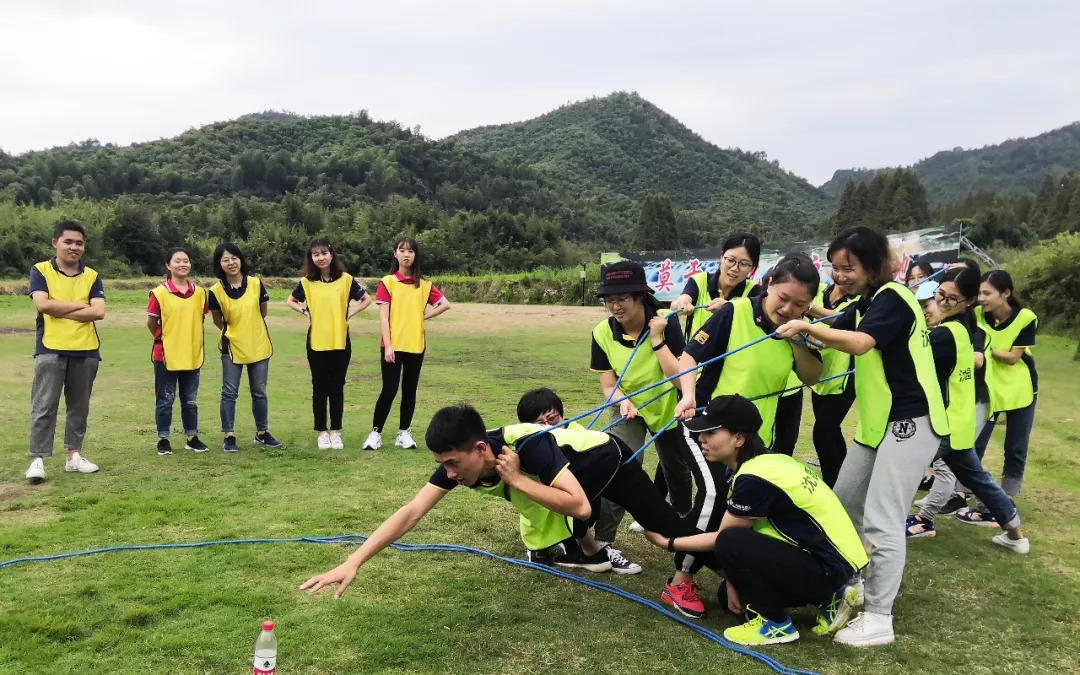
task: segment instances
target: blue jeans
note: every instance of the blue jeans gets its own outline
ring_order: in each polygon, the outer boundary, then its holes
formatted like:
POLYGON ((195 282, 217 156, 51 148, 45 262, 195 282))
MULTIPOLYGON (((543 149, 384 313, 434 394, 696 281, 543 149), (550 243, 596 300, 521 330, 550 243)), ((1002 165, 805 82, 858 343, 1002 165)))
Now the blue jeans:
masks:
MULTIPOLYGON (((235 432, 235 406, 238 395, 240 381, 244 364, 234 364, 228 354, 221 354, 223 380, 221 392, 220 408, 221 430, 228 433, 235 432)), ((252 401, 252 411, 257 433, 268 431, 268 401, 266 393, 269 359, 247 364, 249 389, 252 401)))
MULTIPOLYGON (((957 484, 962 484, 976 496, 980 504, 984 505, 1001 527, 1007 529, 1014 529, 1020 526, 1021 522, 1015 506, 1003 489, 999 486, 982 466, 981 461, 975 451, 970 449, 959 451, 950 448, 948 438, 944 438, 940 447, 936 459, 941 459, 953 473, 957 484)), ((924 508, 918 514, 932 521, 940 508, 924 508)))
MULTIPOLYGON (((1037 397, 1030 405, 1024 408, 1004 412, 1007 425, 1004 442, 1004 461, 1002 473, 1001 486, 1005 493, 1014 497, 1020 493, 1026 462, 1030 434, 1033 426, 1037 397)), ((975 443, 975 450, 980 460, 982 459, 996 423, 997 415, 987 422, 975 443)))
POLYGON ((156 405, 156 425, 159 438, 168 438, 171 429, 173 405, 179 387, 181 415, 185 436, 193 436, 197 434, 198 422, 198 413, 197 396, 201 370, 177 371, 167 370, 163 362, 154 361, 156 405))

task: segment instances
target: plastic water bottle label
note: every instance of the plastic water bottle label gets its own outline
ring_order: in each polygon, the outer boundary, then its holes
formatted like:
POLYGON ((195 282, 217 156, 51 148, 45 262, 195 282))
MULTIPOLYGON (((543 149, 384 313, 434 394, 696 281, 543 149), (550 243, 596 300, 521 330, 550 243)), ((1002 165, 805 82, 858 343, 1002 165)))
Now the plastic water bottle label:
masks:
POLYGON ((254 661, 253 675, 275 675, 276 669, 276 656, 265 656, 265 657, 256 655, 254 661))

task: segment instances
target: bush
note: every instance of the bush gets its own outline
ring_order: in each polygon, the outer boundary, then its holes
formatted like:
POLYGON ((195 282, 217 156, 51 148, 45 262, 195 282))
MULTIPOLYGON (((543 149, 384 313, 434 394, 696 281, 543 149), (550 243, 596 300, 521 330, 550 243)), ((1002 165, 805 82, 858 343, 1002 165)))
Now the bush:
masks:
POLYGON ((1011 256, 1006 268, 1010 271, 1019 294, 1039 316, 1042 328, 1080 336, 1080 233, 1062 233, 1049 241, 1011 256))

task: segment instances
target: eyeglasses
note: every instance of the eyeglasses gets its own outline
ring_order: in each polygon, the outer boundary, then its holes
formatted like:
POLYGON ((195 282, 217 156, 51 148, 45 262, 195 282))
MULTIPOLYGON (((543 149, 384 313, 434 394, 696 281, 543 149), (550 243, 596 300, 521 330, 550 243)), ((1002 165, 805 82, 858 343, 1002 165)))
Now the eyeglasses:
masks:
POLYGON ((722 260, 725 265, 729 267, 735 267, 738 271, 747 272, 753 269, 753 263, 749 261, 739 260, 731 256, 723 256, 722 260))
POLYGON ((965 299, 947 295, 940 290, 935 292, 935 298, 938 303, 942 305, 953 306, 957 305, 965 301, 965 299))
POLYGON ((621 306, 631 303, 633 299, 633 295, 628 294, 605 296, 603 299, 604 304, 609 305, 615 305, 617 304, 621 306))

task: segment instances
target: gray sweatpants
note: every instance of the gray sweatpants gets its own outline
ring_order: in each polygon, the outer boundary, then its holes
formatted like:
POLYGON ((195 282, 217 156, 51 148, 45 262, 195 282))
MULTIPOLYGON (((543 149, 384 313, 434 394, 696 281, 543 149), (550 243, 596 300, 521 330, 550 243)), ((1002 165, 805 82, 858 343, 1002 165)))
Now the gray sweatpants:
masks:
POLYGON ((941 439, 931 429, 929 417, 891 422, 884 438, 875 450, 855 442, 851 444, 833 490, 845 508, 860 535, 871 546, 870 561, 865 586, 866 608, 868 612, 888 615, 899 590, 906 559, 905 521, 912 501, 925 468, 935 457, 941 439))
POLYGON ((64 446, 68 449, 80 450, 85 436, 91 393, 100 361, 96 358, 40 354, 35 357, 34 377, 31 390, 30 421, 30 446, 29 453, 31 457, 52 457, 59 402, 62 393, 65 399, 66 415, 64 446))
MULTIPOLYGON (((663 433, 651 447, 655 447, 668 486, 670 503, 680 514, 690 510, 693 479, 686 462, 688 454, 680 427, 676 426, 663 433)), ((625 513, 623 508, 606 499, 602 499, 595 526, 595 536, 598 541, 609 542, 614 541, 618 527, 625 513)), ((640 417, 618 423, 607 431, 635 451, 643 445, 652 435, 644 421, 640 417)), ((618 407, 612 406, 613 416, 618 416, 618 407)), ((642 462, 644 452, 636 460, 642 462)))

